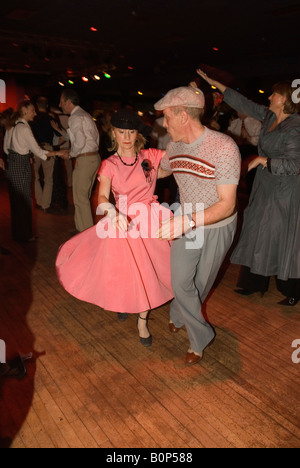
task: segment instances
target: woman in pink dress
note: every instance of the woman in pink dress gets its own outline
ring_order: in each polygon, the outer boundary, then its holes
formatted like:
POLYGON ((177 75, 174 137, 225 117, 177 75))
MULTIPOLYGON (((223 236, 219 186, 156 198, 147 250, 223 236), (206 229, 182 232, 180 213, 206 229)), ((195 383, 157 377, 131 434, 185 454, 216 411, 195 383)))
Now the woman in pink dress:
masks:
POLYGON ((106 310, 117 312, 120 320, 125 320, 128 314, 139 314, 137 323, 141 345, 152 346, 152 337, 148 329, 148 320, 149 312, 169 301, 173 298, 170 268, 170 245, 168 241, 163 241, 156 238, 160 222, 173 216, 172 212, 160 205, 154 195, 156 179, 170 175, 160 168, 160 161, 164 154, 161 150, 152 149, 142 150, 145 140, 139 131, 144 125, 132 110, 122 109, 112 116, 111 138, 116 154, 102 162, 99 172, 99 203, 97 214, 105 215, 97 225, 79 234, 61 247, 56 262, 58 278, 65 289, 76 298, 96 305, 106 310), (111 190, 116 202, 116 207, 109 202, 111 190))

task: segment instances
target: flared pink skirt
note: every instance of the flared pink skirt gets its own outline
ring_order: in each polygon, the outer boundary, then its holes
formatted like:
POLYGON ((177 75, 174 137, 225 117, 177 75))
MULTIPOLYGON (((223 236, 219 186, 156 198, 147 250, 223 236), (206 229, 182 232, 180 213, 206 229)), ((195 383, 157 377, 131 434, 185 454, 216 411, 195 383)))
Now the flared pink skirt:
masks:
POLYGON ((168 302, 174 297, 171 285, 170 260, 170 243, 154 238, 154 232, 159 223, 159 219, 166 219, 170 217, 170 211, 162 207, 157 203, 153 203, 148 211, 148 220, 152 225, 152 230, 148 229, 149 235, 137 235, 138 227, 133 235, 120 236, 118 231, 114 231, 111 225, 107 228, 108 222, 106 217, 97 225, 79 234, 60 247, 56 262, 57 276, 64 289, 75 297, 83 301, 94 304, 106 310, 123 313, 139 313, 156 308, 168 302), (107 229, 107 236, 103 235, 107 229))

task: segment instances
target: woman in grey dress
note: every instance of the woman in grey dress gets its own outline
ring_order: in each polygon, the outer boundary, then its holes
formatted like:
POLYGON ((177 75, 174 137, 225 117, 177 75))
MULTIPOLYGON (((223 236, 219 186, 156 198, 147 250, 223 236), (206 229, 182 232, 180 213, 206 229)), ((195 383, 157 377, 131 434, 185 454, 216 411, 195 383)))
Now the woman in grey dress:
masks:
POLYGON ((292 82, 284 81, 273 86, 273 93, 269 98, 270 106, 268 107, 254 103, 235 91, 216 81, 209 78, 202 70, 197 70, 198 74, 210 84, 217 87, 224 95, 224 101, 236 110, 261 121, 262 125, 258 146, 259 155, 249 164, 249 170, 258 168, 248 206, 245 211, 242 231, 237 245, 231 258, 232 263, 243 265, 238 284, 241 289, 236 292, 245 295, 249 295, 255 292, 259 292, 263 295, 268 289, 270 276, 276 276, 278 290, 287 298, 279 303, 285 305, 295 305, 300 299, 300 178, 300 129, 299 100, 296 95, 296 88, 292 87, 292 82))

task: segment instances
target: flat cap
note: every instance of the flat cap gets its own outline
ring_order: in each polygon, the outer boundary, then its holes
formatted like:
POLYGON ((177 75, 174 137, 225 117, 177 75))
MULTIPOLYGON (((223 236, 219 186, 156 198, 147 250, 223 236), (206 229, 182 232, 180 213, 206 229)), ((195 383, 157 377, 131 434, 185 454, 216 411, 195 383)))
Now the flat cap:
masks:
POLYGON ((166 94, 162 99, 157 102, 154 106, 156 110, 163 110, 169 107, 173 107, 180 106, 185 107, 198 108, 203 109, 205 106, 205 98, 203 93, 200 89, 190 86, 185 87, 181 87, 173 89, 166 94))

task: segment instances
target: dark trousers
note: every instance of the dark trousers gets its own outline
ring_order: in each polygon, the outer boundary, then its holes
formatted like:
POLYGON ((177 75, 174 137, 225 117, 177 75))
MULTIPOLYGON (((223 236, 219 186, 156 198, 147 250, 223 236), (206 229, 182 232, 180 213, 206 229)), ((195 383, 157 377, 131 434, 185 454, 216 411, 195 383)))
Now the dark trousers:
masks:
MULTIPOLYGON (((251 273, 250 268, 243 266, 241 266, 240 274, 237 286, 243 289, 246 289, 255 292, 260 292, 263 294, 267 291, 269 287, 270 277, 267 277, 251 273)), ((276 278, 277 289, 286 297, 292 297, 299 301, 300 298, 300 279, 295 279, 291 278, 285 281, 276 278)))
POLYGON ((7 165, 8 165, 6 173, 7 178, 11 209, 11 216, 12 236, 15 241, 20 242, 25 242, 33 237, 32 226, 32 208, 31 185, 32 177, 30 159, 31 155, 20 155, 10 150, 7 160, 7 165))

